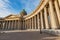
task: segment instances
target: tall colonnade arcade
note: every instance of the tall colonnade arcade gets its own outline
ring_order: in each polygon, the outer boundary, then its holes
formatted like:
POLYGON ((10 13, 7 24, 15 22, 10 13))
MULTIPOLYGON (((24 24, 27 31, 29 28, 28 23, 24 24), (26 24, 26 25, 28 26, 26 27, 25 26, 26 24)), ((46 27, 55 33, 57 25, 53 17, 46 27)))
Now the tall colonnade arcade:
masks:
POLYGON ((3 20, 0 20, 0 29, 6 30, 4 29, 9 30, 15 29, 15 30, 19 29, 17 30, 24 29, 33 29, 31 30, 35 29, 33 30, 39 29, 37 30, 42 29, 60 29, 60 0, 41 0, 40 4, 39 5, 36 9, 37 10, 34 10, 31 14, 22 16, 22 18, 18 18, 18 20, 14 19, 15 20, 5 20, 7 21, 3 20), (23 20, 20 20, 21 19, 23 20))
POLYGON ((59 29, 60 27, 60 0, 42 0, 39 6, 38 5, 38 9, 36 10, 31 14, 26 16, 25 19, 26 24, 24 24, 28 26, 26 28, 28 29, 29 26, 29 29, 41 29, 39 28, 44 29, 59 29))

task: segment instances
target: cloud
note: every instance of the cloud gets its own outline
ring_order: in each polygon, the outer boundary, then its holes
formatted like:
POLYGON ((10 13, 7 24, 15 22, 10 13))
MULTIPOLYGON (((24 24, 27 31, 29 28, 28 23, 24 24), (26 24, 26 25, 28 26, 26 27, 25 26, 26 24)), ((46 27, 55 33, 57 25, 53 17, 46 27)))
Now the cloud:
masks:
POLYGON ((40 1, 41 0, 22 0, 21 2, 23 6, 24 4, 24 9, 28 12, 26 13, 30 13, 39 5, 40 1))
POLYGON ((28 14, 34 10, 38 5, 40 1, 41 0, 0 0, 0 17, 4 17, 10 14, 15 14, 20 13, 21 10, 24 9, 26 10, 28 14))
POLYGON ((10 10, 12 9, 10 9, 12 7, 8 4, 10 3, 9 0, 0 0, 0 17, 4 17, 12 13, 11 12, 10 10), (10 7, 10 8, 9 8, 9 7, 10 7))

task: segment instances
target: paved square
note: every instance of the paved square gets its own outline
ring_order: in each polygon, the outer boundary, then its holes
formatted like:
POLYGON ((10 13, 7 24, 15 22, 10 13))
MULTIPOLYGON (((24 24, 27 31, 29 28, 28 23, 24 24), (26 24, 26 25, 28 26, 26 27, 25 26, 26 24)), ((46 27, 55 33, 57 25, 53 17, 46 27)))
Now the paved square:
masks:
POLYGON ((58 38, 59 37, 48 34, 44 33, 40 34, 39 32, 17 32, 13 33, 6 33, 0 34, 0 40, 57 40, 58 38))

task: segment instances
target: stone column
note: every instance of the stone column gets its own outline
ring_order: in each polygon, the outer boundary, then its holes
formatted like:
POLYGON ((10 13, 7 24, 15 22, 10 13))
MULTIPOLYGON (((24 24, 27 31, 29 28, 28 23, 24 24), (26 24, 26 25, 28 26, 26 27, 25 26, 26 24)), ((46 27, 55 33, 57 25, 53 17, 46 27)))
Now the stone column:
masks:
POLYGON ((54 2, 56 10, 59 23, 60 25, 60 12, 57 0, 54 1, 54 2))
POLYGON ((18 20, 18 30, 20 30, 20 20, 18 20))
POLYGON ((2 30, 2 27, 1 24, 2 26, 1 22, 0 20, 0 26, 2 30))
POLYGON ((21 31, 21 20, 19 20, 19 28, 21 31))
POLYGON ((60 0, 58 0, 59 6, 60 8, 60 0))
POLYGON ((13 21, 11 19, 11 30, 13 30, 13 21))
POLYGON ((2 31, 3 29, 3 20, 1 23, 2 25, 1 24, 2 27, 2 31))
POLYGON ((21 29, 20 26, 20 19, 19 22, 19 31, 21 29))
POLYGON ((29 26, 28 25, 28 19, 27 22, 27 30, 29 26))
POLYGON ((32 17, 31 19, 31 30, 32 28, 32 17))
POLYGON ((17 25, 17 19, 16 22, 16 30, 18 26, 17 25))
POLYGON ((30 20, 30 30, 31 28, 31 18, 30 20))
POLYGON ((26 28, 26 19, 25 21, 25 30, 26 28))
POLYGON ((49 27, 48 18, 47 9, 48 8, 44 7, 44 14, 45 26, 47 30, 49 27))
POLYGON ((1 22, 1 27, 3 31, 2 22, 1 20, 1 22))
POLYGON ((16 29, 16 19, 15 21, 15 31, 16 29))
POLYGON ((33 29, 35 29, 35 21, 33 16, 33 29))
POLYGON ((28 28, 28 19, 27 21, 27 30, 28 28))
POLYGON ((9 20, 9 25, 8 29, 10 30, 10 22, 9 20))
POLYGON ((6 27, 6 21, 4 21, 4 31, 6 27))
POLYGON ((39 18, 39 14, 38 12, 37 17, 38 29, 40 29, 39 18))
POLYGON ((6 27, 6 22, 4 20, 4 31, 6 27))
POLYGON ((28 22, 29 22, 29 30, 30 28, 30 18, 28 22))
POLYGON ((11 25, 10 24, 10 20, 9 19, 9 24, 8 28, 10 31, 11 25))
POLYGON ((27 19, 26 21, 26 30, 27 28, 27 19))
POLYGON ((19 20, 17 20, 17 29, 19 29, 19 20))
POLYGON ((42 11, 40 11, 40 15, 41 27, 39 28, 44 29, 43 17, 43 15, 42 11))
POLYGON ((10 30, 12 30, 12 21, 10 21, 10 30))
POLYGON ((5 23, 5 29, 6 31, 7 24, 6 20, 5 23))
POLYGON ((10 21, 10 31, 11 29, 11 19, 10 21))
POLYGON ((6 30, 8 30, 8 21, 6 21, 6 30))
POLYGON ((5 30, 4 24, 4 20, 2 23, 3 24, 2 27, 3 25, 3 30, 5 30))
POLYGON ((33 16, 32 18, 32 30, 33 28, 33 16))
POLYGON ((13 31, 14 29, 14 19, 13 21, 13 31))
POLYGON ((23 21, 23 30, 24 28, 24 19, 23 21))
POLYGON ((26 19, 25 21, 25 30, 26 28, 26 19))
POLYGON ((36 14, 35 16, 35 30, 36 28, 36 14))
POLYGON ((28 30, 29 28, 29 18, 28 20, 28 30))
POLYGON ((9 20, 7 23, 7 31, 9 27, 9 20))
POLYGON ((50 13, 49 14, 50 16, 51 26, 53 29, 57 29, 58 25, 57 19, 55 18, 57 18, 53 8, 53 5, 52 0, 50 0, 49 3, 49 9, 50 13))

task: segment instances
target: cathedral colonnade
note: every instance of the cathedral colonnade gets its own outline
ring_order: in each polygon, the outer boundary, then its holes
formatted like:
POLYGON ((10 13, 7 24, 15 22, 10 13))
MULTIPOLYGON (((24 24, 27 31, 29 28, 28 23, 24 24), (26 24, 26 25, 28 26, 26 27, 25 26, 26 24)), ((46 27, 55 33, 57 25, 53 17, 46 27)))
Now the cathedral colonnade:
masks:
POLYGON ((29 26, 31 29, 40 29, 41 28, 41 29, 59 29, 60 28, 60 0, 42 0, 40 6, 39 5, 37 11, 36 10, 33 12, 33 14, 31 14, 25 17, 25 20, 27 20, 27 24, 24 25, 26 25, 29 26), (28 20, 32 20, 30 22, 28 20), (30 23, 28 24, 28 22, 30 23), (31 24, 30 24, 31 23, 31 24), (30 25, 30 26, 29 25, 30 25))
POLYGON ((36 10, 33 11, 31 14, 23 16, 24 19, 21 22, 20 20, 6 20, 6 21, 4 20, 4 21, 0 21, 0 25, 1 27, 0 28, 3 30, 5 29, 6 30, 18 29, 19 30, 19 29, 59 29, 60 28, 60 0, 41 0, 40 4, 39 4, 39 6, 36 8, 36 10), (2 23, 3 23, 3 24, 2 23), (2 24, 2 25, 1 24, 2 24))

